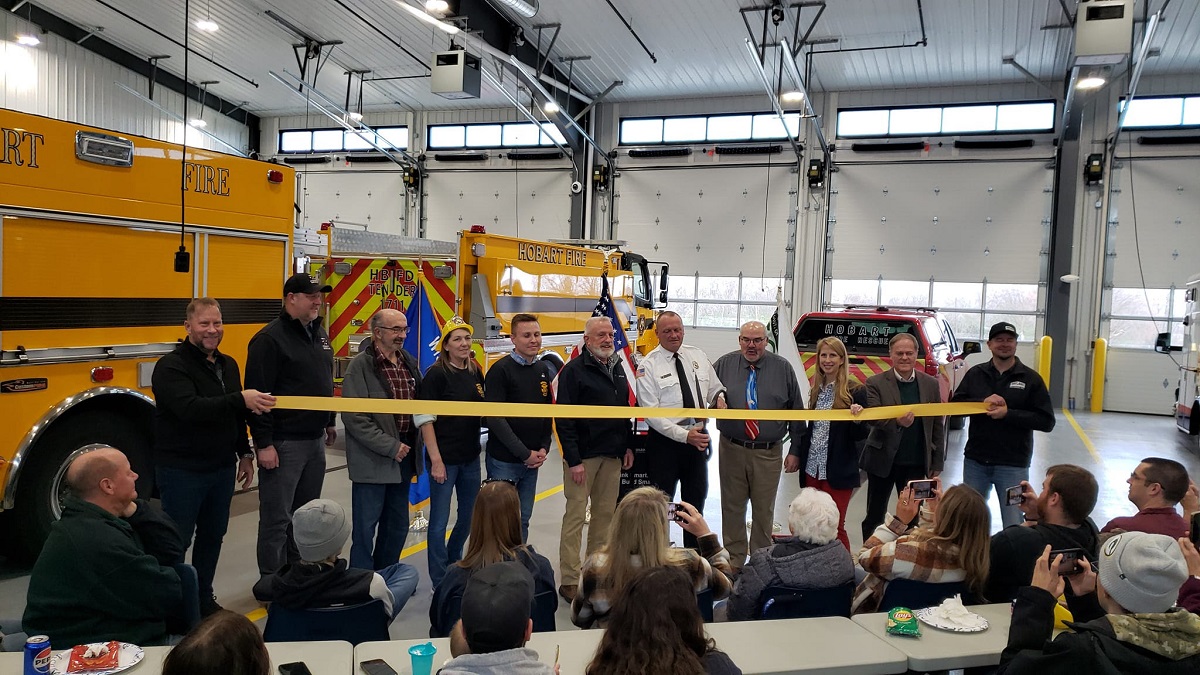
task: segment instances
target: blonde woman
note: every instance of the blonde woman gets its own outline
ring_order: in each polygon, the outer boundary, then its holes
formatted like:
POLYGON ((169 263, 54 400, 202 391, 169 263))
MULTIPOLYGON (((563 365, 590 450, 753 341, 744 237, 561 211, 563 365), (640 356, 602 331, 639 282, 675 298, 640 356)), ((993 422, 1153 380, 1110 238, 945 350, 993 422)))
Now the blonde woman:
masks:
POLYGON ((889 580, 900 578, 932 583, 965 582, 974 595, 982 598, 989 572, 990 556, 990 514, 986 503, 978 492, 966 485, 957 485, 944 492, 935 489, 935 498, 923 502, 913 499, 908 486, 902 491, 894 516, 888 515, 856 556, 858 564, 869 574, 856 589, 852 609, 854 613, 877 611, 889 580), (921 520, 917 528, 908 529, 908 524, 919 515, 921 520))
MULTIPOLYGON (((869 430, 857 422, 816 421, 809 424, 807 433, 792 445, 785 463, 785 472, 801 471, 801 487, 812 487, 831 495, 839 511, 837 537, 849 552, 850 544, 845 528, 846 513, 855 488, 860 486, 859 449, 869 430)), ((847 352, 844 344, 837 337, 826 337, 817 342, 818 363, 808 399, 811 410, 848 410, 854 415, 860 414, 867 402, 865 389, 856 381, 850 380, 847 352)))
POLYGON ((587 559, 583 566, 578 592, 572 604, 572 622, 582 628, 606 625, 614 598, 620 596, 625 586, 639 569, 668 566, 678 567, 686 573, 696 594, 712 588, 714 601, 726 598, 732 589, 731 572, 728 554, 701 515, 692 505, 680 501, 674 508, 673 516, 683 529, 697 538, 700 554, 692 549, 671 547, 668 538, 668 500, 664 493, 653 487, 642 487, 631 492, 617 505, 606 545, 587 559))

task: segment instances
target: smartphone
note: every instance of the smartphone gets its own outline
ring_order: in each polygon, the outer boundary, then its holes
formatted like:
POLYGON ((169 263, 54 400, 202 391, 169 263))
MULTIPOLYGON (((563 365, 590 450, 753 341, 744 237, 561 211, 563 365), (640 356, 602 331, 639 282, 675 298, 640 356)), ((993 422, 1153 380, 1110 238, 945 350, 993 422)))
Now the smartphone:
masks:
POLYGON ((1083 568, 1080 562, 1080 558, 1085 558, 1086 554, 1083 548, 1072 548, 1070 549, 1052 550, 1050 553, 1050 560, 1052 563, 1056 556, 1061 555, 1062 559, 1058 565, 1057 573, 1062 576, 1068 576, 1083 573, 1083 568))
POLYGON ((397 672, 385 661, 381 659, 374 659, 360 662, 360 668, 368 675, 397 675, 397 672))
POLYGON ((1193 544, 1198 548, 1200 548, 1200 512, 1192 514, 1190 524, 1190 538, 1193 544))
POLYGON ((305 662, 290 662, 292 663, 279 664, 278 669, 280 675, 311 675, 311 672, 305 662))
POLYGON ((1022 485, 1017 485, 1006 489, 1006 506, 1014 506, 1022 504, 1024 500, 1023 494, 1024 488, 1022 485))
POLYGON ((937 480, 931 479, 929 480, 916 480, 910 481, 907 485, 911 492, 913 500, 920 501, 931 499, 935 496, 934 492, 938 482, 937 480))
POLYGON ((684 512, 684 510, 679 503, 668 502, 667 509, 667 522, 682 522, 682 519, 678 512, 684 512))

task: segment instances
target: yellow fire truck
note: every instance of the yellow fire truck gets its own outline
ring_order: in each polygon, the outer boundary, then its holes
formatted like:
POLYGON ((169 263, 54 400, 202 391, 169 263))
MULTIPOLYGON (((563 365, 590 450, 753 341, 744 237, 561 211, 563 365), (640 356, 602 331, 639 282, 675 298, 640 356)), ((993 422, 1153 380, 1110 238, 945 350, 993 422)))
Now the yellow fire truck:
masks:
POLYGON ((139 476, 138 491, 147 496, 154 490, 150 461, 153 412, 150 384, 153 365, 182 338, 186 304, 195 296, 213 296, 221 302, 226 329, 222 349, 244 365, 248 339, 279 312, 282 282, 291 266, 290 240, 293 228, 294 172, 289 168, 192 148, 141 138, 0 109, 0 402, 4 423, 0 427, 0 501, 5 542, 17 542, 16 554, 35 555, 59 512, 66 466, 73 457, 100 443, 125 451, 139 476), (192 256, 187 273, 174 272, 174 259, 181 243, 192 256), (186 196, 181 210, 181 180, 186 196))
POLYGON ((473 325, 477 357, 485 368, 512 348, 508 335, 512 316, 523 312, 538 315, 543 331, 543 353, 564 361, 581 339, 584 323, 595 307, 601 291, 601 275, 607 271, 613 302, 635 353, 645 354, 658 344, 652 328, 656 309, 666 304, 667 266, 619 249, 616 242, 588 246, 527 240, 485 233, 480 225, 459 234, 459 243, 420 239, 370 232, 334 225, 322 228, 328 239, 328 256, 312 260, 322 268, 321 277, 334 288, 327 298, 327 323, 339 376, 369 333, 366 322, 375 311, 385 307, 406 311, 419 283, 423 286, 439 326, 456 313, 473 325))

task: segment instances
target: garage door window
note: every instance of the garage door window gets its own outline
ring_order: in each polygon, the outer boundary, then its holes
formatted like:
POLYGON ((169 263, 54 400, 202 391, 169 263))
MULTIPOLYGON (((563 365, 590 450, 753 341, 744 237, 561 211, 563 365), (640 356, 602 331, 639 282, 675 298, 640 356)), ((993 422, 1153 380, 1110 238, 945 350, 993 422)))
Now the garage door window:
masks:
POLYGON ((1111 316, 1109 324, 1109 347, 1152 350, 1157 333, 1166 332, 1168 324, 1172 333, 1171 344, 1182 345, 1184 334, 1182 320, 1186 309, 1183 289, 1113 288, 1111 296, 1111 316))
POLYGON ((984 339, 989 326, 1000 321, 1008 321, 1018 328, 1021 342, 1033 342, 1040 337, 1037 333, 1038 319, 1042 314, 1038 284, 1004 284, 980 282, 958 282, 895 280, 850 280, 832 279, 830 283, 830 301, 827 308, 836 308, 854 305, 877 305, 893 307, 919 307, 937 309, 941 312, 958 339, 984 339))
POLYGON ((719 328, 737 328, 747 321, 768 321, 776 308, 776 294, 782 280, 778 278, 769 278, 730 276, 688 276, 679 275, 670 277, 669 302, 667 309, 679 313, 686 327, 719 328))

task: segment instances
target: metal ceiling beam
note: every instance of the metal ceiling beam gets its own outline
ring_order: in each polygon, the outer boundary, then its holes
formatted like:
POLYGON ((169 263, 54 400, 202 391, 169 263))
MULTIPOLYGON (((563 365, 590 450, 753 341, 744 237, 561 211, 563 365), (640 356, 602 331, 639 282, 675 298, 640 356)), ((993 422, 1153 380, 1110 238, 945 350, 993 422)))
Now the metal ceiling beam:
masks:
POLYGON ((758 52, 752 40, 747 37, 745 44, 752 61, 756 67, 756 73, 761 77, 761 82, 774 110, 779 118, 782 126, 795 153, 797 165, 801 160, 803 154, 802 150, 790 132, 787 127, 784 113, 779 102, 779 98, 771 84, 770 79, 758 57, 758 52))
MULTIPOLYGON (((612 160, 606 150, 600 146, 594 138, 564 109, 549 116, 554 123, 561 129, 569 124, 580 136, 584 140, 595 149, 598 155, 602 156, 607 166, 612 167, 612 160), (563 124, 564 120, 567 124, 563 124)), ((516 71, 517 75, 532 89, 536 90, 545 100, 553 100, 553 98, 542 85, 536 76, 526 70, 527 66, 514 55, 508 57, 508 61, 516 71)))
MULTIPOLYGON (((522 105, 517 96, 510 94, 501 82, 486 68, 481 68, 480 71, 482 76, 495 88, 510 101, 517 110, 528 120, 540 129, 543 122, 539 120, 528 110, 522 105)), ((553 144, 569 158, 573 158, 574 154, 573 150, 560 144, 552 137, 547 134, 553 144)), ((573 180, 578 179, 573 174, 573 180)))
POLYGON ((190 129, 200 133, 226 148, 233 154, 243 157, 248 157, 247 153, 241 149, 234 146, 212 133, 203 128, 195 127, 191 125, 181 116, 120 82, 113 82, 118 88, 155 108, 167 116, 183 124, 185 129, 190 129))
POLYGON ((1036 85, 1045 93, 1056 101, 1061 103, 1062 99, 1062 95, 1052 89, 1019 63, 1016 60, 1014 56, 1006 56, 1002 58, 1002 64, 1009 65, 1013 67, 1030 81, 1036 85))
POLYGON ((811 120, 823 153, 827 158, 830 153, 830 149, 820 121, 811 103, 811 98, 806 84, 793 57, 793 53, 788 47, 786 40, 782 40, 780 46, 780 56, 795 81, 799 91, 803 97, 804 108, 807 116, 811 120))

